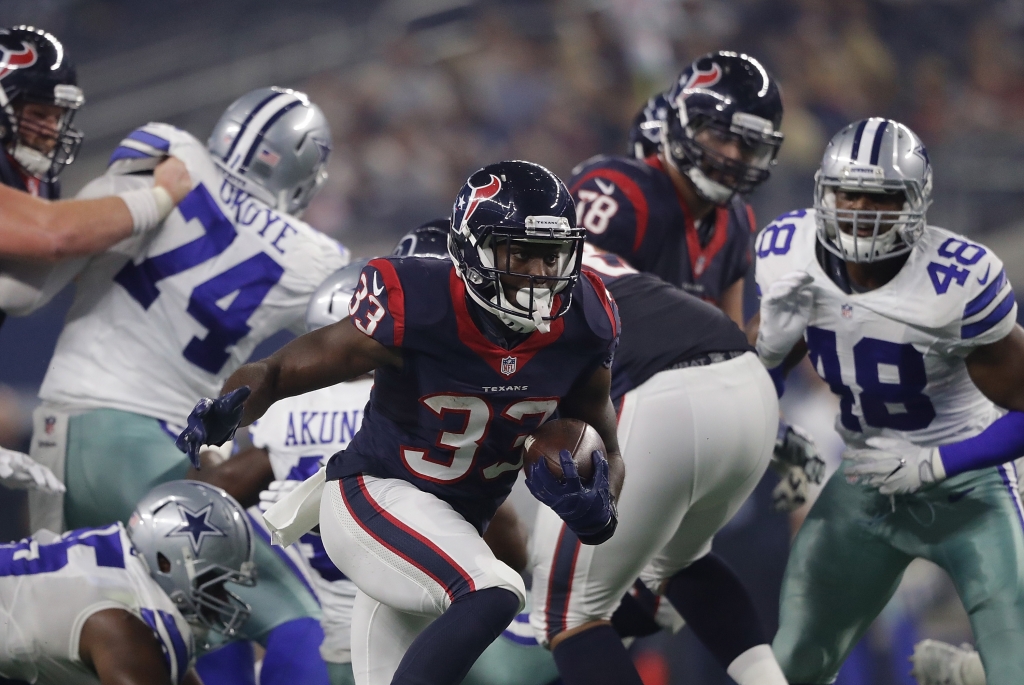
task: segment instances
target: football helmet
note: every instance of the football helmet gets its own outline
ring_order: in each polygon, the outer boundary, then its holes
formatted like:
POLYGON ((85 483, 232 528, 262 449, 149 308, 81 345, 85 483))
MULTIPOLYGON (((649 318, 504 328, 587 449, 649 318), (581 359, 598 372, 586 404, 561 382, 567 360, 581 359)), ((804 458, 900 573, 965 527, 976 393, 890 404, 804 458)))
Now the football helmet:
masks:
POLYGON ((642 109, 636 115, 631 125, 628 136, 628 153, 638 159, 645 159, 650 156, 657 153, 661 145, 663 135, 662 131, 670 108, 668 102, 666 93, 658 93, 650 98, 642 109))
POLYGON ((156 487, 140 500, 128 522, 128 533, 136 550, 146 562, 151 575, 190 623, 232 637, 249 617, 250 607, 224 586, 226 582, 247 586, 256 585, 253 532, 245 510, 229 495, 219 488, 202 482, 181 480, 165 483, 156 487))
POLYGON ((401 238, 391 255, 401 257, 412 256, 435 257, 448 259, 449 255, 447 247, 450 219, 437 219, 423 224, 401 238))
POLYGON ((231 104, 214 127, 208 142, 208 148, 216 163, 236 180, 243 189, 279 211, 299 217, 327 178, 326 165, 333 144, 328 122, 319 107, 309 101, 305 93, 274 87, 253 90, 231 104))
POLYGON ((76 70, 69 62, 62 45, 52 34, 29 26, 0 29, 0 139, 5 149, 24 171, 42 181, 53 182, 66 165, 72 164, 82 141, 82 133, 71 126, 75 113, 84 102, 82 90, 77 86, 76 70), (47 105, 58 108, 59 114, 54 122, 48 123, 26 113, 26 106, 31 104, 47 105))
POLYGON ((932 171, 926 149, 919 137, 903 124, 885 118, 869 118, 849 125, 834 136, 826 147, 821 166, 815 177, 814 203, 818 240, 825 248, 845 261, 866 262, 892 258, 908 253, 924 231, 926 210, 931 201, 932 171), (903 194, 903 208, 890 211, 836 209, 836 191, 885 194, 903 194))
POLYGON ((580 273, 585 230, 576 226, 575 204, 564 183, 554 174, 540 165, 523 161, 506 161, 487 166, 474 173, 459 192, 453 207, 448 247, 451 258, 473 301, 516 332, 549 331, 551 322, 564 314, 571 304, 571 291, 580 273), (511 268, 508 248, 504 263, 498 263, 497 247, 520 243, 557 245, 557 262, 552 276, 541 276, 515 272, 511 268), (527 284, 515 290, 511 298, 502 283, 505 276, 527 284))
POLYGON ((784 137, 779 130, 783 113, 782 99, 777 83, 760 63, 748 55, 722 50, 699 58, 683 71, 667 95, 668 110, 663 128, 663 147, 667 161, 690 179, 699 195, 709 202, 724 206, 735 193, 746 194, 767 179, 784 137), (709 146, 710 141, 734 141, 738 144, 739 160, 725 155, 709 146))
POLYGON ((316 289, 307 306, 305 323, 307 332, 311 332, 340 321, 349 315, 349 303, 359 283, 360 273, 370 260, 364 258, 353 261, 330 276, 316 289))

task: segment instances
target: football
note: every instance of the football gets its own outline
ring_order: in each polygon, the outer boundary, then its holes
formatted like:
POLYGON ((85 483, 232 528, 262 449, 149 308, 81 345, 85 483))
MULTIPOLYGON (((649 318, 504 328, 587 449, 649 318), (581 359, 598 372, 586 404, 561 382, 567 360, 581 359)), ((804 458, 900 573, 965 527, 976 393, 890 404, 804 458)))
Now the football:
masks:
POLYGON ((566 418, 547 422, 524 440, 524 466, 534 464, 541 460, 545 462, 548 470, 562 481, 564 477, 559 458, 559 452, 564 449, 570 452, 580 478, 585 482, 593 477, 592 451, 599 450, 605 455, 605 446, 601 437, 593 427, 581 420, 566 418))

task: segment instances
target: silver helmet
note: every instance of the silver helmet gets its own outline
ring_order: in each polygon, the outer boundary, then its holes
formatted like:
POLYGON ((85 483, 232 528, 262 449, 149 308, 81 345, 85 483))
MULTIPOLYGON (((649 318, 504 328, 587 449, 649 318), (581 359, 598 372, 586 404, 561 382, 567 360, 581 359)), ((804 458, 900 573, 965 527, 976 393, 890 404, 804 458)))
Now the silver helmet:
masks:
POLYGON ((250 607, 224 586, 226 582, 247 586, 256 585, 253 530, 244 510, 235 499, 219 488, 199 481, 171 481, 156 487, 141 499, 129 520, 128 533, 138 553, 144 558, 152 576, 190 623, 232 637, 249 617, 250 607))
POLYGON ((208 148, 218 165, 234 177, 245 190, 279 211, 299 216, 327 178, 326 166, 332 143, 329 125, 323 113, 304 93, 287 89, 273 87, 254 90, 241 97, 229 106, 215 126, 208 141, 208 148))
POLYGON ((353 261, 330 276, 316 289, 307 306, 306 317, 306 328, 308 332, 336 323, 349 315, 349 303, 359 284, 360 273, 370 260, 365 258, 353 261))
POLYGON ((908 253, 924 231, 925 213, 931 201, 932 172, 927 152, 920 138, 904 124, 884 118, 869 118, 849 125, 834 136, 826 147, 821 166, 815 177, 814 203, 818 239, 827 250, 848 262, 868 262, 892 258, 908 253), (898 195, 902 194, 903 204, 900 209, 887 211, 844 209, 836 208, 836 191, 898 195))

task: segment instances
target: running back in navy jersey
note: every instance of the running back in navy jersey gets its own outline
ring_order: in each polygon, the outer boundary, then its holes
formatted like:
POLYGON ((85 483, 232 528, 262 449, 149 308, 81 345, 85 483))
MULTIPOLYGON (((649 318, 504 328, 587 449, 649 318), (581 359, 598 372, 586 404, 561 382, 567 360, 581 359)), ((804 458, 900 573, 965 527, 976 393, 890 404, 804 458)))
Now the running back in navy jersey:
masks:
POLYGON ((615 356, 611 393, 612 399, 617 403, 621 396, 642 384, 655 374, 676 364, 705 354, 753 351, 745 335, 732 320, 717 308, 692 296, 652 274, 640 273, 616 255, 587 245, 584 254, 584 269, 599 276, 615 299, 622 322, 622 332, 615 356))
POLYGON ((641 160, 617 156, 598 156, 583 163, 574 170, 568 186, 576 201, 578 224, 587 229, 587 242, 618 255, 640 271, 652 273, 702 299, 718 305, 724 292, 732 285, 746 276, 751 266, 751 240, 756 224, 752 210, 738 195, 726 206, 717 208, 704 220, 709 223, 704 240, 657 155, 641 160))
POLYGON ((333 457, 328 467, 328 479, 337 479, 358 473, 405 480, 451 504, 457 512, 482 531, 511 488, 523 463, 519 447, 526 436, 555 414, 560 401, 577 382, 588 378, 601 366, 610 367, 618 335, 617 308, 599 279, 592 273, 580 278, 572 291, 573 303, 565 315, 553 321, 547 335, 536 331, 508 350, 482 334, 469 313, 465 288, 450 262, 434 259, 388 257, 371 261, 364 269, 349 309, 354 326, 383 345, 402 350, 403 369, 378 368, 362 426, 347 448, 333 457))

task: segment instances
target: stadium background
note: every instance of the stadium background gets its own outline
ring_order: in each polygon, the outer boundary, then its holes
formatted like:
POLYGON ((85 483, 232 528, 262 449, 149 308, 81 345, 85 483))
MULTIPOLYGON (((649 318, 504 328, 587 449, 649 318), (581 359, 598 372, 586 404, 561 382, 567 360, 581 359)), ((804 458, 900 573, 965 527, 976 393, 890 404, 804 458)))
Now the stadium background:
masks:
MULTIPOLYGON (((32 24, 57 34, 77 66, 87 101, 75 122, 87 135, 78 161, 62 175, 67 197, 100 172, 120 137, 145 121, 167 121, 205 138, 226 104, 252 88, 272 84, 304 89, 329 117, 334 137, 329 181, 304 218, 363 256, 387 252, 401 234, 423 221, 447 214, 453 196, 471 170, 501 158, 521 158, 542 163, 566 179, 575 164, 596 153, 623 153, 627 124, 645 98, 664 87, 690 59, 709 50, 730 49, 756 55, 782 84, 786 140, 772 178, 751 197, 761 226, 780 212, 809 204, 814 172, 828 137, 851 120, 880 115, 906 122, 926 141, 936 171, 930 222, 973 236, 991 246, 1004 260, 1010 281, 1024 287, 1024 23, 1024 0, 575 0, 406 0, 372 1, 274 0, 2 0, 0 25, 32 24)), ((898 594, 840 674, 839 685, 910 685, 908 656, 916 638, 930 636, 957 643, 970 638, 965 615, 944 574, 926 563, 913 564, 898 594)), ((71 296, 67 291, 35 316, 9 320, 0 332, 0 445, 26 449, 31 409, 71 296)), ((799 521, 770 512, 770 477, 715 543, 756 590, 765 621, 774 627, 788 534, 799 521)), ((648 685, 731 683, 685 629, 679 636, 658 635, 638 642, 632 649, 648 685)), ((841 448, 831 426, 836 403, 805 368, 792 383, 784 401, 790 419, 811 429, 834 467, 841 448)), ((23 532, 19 494, 0 489, 0 538, 9 539, 23 532)), ((261 356, 287 339, 277 337, 256 351, 261 356)))

